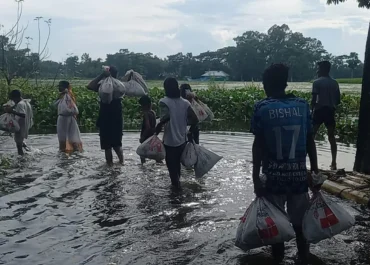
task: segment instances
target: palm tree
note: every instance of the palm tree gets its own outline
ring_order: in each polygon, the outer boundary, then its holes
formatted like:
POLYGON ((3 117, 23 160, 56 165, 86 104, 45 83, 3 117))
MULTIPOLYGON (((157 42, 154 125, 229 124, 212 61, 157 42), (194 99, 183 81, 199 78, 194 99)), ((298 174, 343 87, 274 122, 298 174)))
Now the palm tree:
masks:
MULTIPOLYGON (((370 111, 370 24, 367 39, 365 52, 364 69, 363 75, 360 108, 359 113, 358 128, 357 149, 354 167, 355 171, 367 174, 370 174, 370 111)), ((370 0, 357 0, 359 8, 365 8, 370 9, 370 0)), ((346 0, 327 0, 327 4, 338 4, 342 2, 346 2, 346 0)))

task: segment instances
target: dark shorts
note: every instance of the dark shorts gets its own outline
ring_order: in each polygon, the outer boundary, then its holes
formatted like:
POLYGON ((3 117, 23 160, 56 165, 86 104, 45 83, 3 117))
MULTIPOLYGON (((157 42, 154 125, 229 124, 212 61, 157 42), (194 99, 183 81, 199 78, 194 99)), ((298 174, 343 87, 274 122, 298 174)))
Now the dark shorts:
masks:
POLYGON ((335 121, 335 109, 328 107, 323 107, 316 110, 314 110, 313 117, 313 125, 319 125, 325 124, 325 126, 335 126, 336 122, 335 121))

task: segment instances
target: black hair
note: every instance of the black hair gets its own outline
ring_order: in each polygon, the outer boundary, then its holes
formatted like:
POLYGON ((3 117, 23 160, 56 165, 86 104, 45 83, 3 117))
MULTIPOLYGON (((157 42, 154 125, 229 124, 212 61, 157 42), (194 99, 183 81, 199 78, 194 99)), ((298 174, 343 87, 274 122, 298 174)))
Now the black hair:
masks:
POLYGON ((71 84, 67 81, 60 81, 59 83, 59 87, 61 87, 67 89, 70 85, 71 84))
POLYGON ((117 78, 118 74, 118 69, 114 66, 110 66, 109 71, 112 77, 117 78))
POLYGON ((265 90, 267 89, 271 91, 273 88, 276 92, 280 92, 284 91, 287 86, 289 71, 289 67, 284 64, 280 63, 276 64, 274 64, 270 65, 267 69, 266 68, 263 74, 263 83, 265 90))
POLYGON ((180 89, 188 90, 192 91, 191 86, 187 83, 183 83, 185 84, 181 84, 180 89))
POLYGON ((164 84, 165 95, 170 98, 180 98, 180 91, 179 87, 178 82, 175 78, 171 77, 169 77, 165 79, 164 84))
POLYGON ((16 98, 21 98, 21 91, 19 90, 12 90, 9 95, 10 100, 11 99, 16 98))
POLYGON ((151 106, 152 102, 150 97, 146 95, 144 96, 142 96, 139 100, 139 104, 144 107, 147 107, 151 106))
POLYGON ((181 84, 180 89, 181 97, 186 98, 186 90, 189 90, 190 92, 192 91, 191 86, 187 83, 183 83, 185 84, 181 84))
POLYGON ((331 68, 331 63, 328 61, 321 61, 317 63, 318 66, 321 71, 327 74, 330 72, 331 68))

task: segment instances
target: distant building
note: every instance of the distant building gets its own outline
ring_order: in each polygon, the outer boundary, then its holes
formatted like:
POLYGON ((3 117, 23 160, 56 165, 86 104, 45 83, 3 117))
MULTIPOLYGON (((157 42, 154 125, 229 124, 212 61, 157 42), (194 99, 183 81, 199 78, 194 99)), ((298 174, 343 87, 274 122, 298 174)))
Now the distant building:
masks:
POLYGON ((228 81, 229 79, 229 75, 222 71, 207 71, 206 73, 202 75, 200 79, 203 81, 213 80, 216 81, 228 81))

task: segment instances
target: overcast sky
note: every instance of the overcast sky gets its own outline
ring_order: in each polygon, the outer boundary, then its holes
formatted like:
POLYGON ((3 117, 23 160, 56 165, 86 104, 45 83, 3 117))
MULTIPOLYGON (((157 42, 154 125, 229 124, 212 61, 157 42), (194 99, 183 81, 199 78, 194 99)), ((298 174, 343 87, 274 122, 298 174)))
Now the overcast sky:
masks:
MULTIPOLYGON (((61 61, 65 59, 68 54, 81 55, 86 51, 93 58, 100 57, 104 59, 107 53, 114 53, 123 48, 136 52, 151 52, 161 57, 180 52, 190 52, 197 54, 209 50, 215 50, 225 46, 234 45, 233 38, 249 30, 266 31, 274 24, 288 24, 292 30, 301 32, 307 36, 320 39, 328 51, 336 55, 347 54, 352 51, 358 52, 362 61, 370 15, 370 11, 358 8, 355 0, 349 0, 344 4, 337 6, 326 6, 326 0, 133 0, 24 0, 22 24, 28 26, 26 35, 34 38, 31 48, 37 48, 37 30, 36 23, 33 19, 37 16, 52 19, 52 30, 49 48, 51 54, 50 59, 61 61)), ((17 6, 14 0, 0 0, 0 23, 9 29, 16 19, 17 6)), ((41 26, 43 37, 46 33, 46 25, 41 26)))

